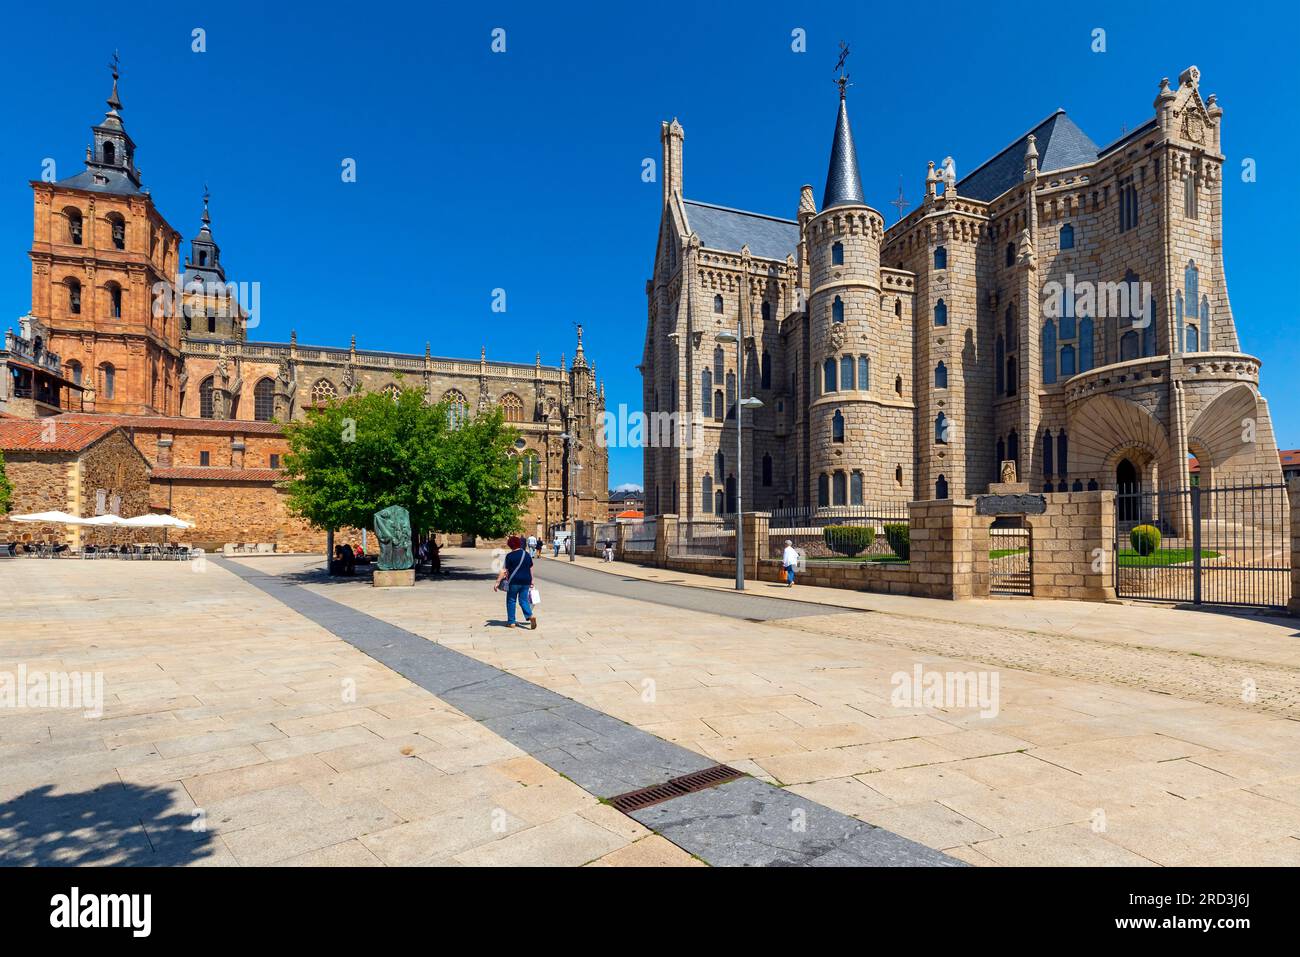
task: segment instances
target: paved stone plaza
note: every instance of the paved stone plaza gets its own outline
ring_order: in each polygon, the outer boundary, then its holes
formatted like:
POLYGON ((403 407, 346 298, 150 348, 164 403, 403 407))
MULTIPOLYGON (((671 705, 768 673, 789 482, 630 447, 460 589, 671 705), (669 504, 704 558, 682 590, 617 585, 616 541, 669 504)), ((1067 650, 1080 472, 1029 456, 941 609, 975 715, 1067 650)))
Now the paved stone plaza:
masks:
POLYGON ((182 563, 14 560, 0 566, 6 598, 0 672, 103 672, 104 716, 35 708, 0 710, 0 863, 596 865, 805 864, 1097 864, 1216 865, 1300 864, 1300 665, 1294 622, 1144 607, 1035 601, 952 602, 756 584, 740 597, 719 580, 620 564, 538 562, 542 628, 535 632, 506 630, 485 552, 449 550, 449 576, 408 589, 374 590, 365 579, 325 581, 310 558, 278 557, 207 563, 201 574, 182 563), (893 674, 975 672, 998 678, 996 715, 982 707, 897 706, 893 674), (752 776, 625 815, 602 801, 616 794, 721 762, 752 776))

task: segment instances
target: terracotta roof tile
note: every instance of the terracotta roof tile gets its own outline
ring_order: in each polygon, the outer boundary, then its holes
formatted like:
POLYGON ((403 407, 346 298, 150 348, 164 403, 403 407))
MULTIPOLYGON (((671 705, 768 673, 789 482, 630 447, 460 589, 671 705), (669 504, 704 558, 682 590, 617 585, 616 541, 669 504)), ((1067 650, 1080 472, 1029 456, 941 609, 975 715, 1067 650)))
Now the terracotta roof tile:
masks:
POLYGON ((210 432, 282 435, 283 427, 278 423, 261 421, 223 420, 186 417, 99 414, 95 413, 65 413, 57 417, 61 421, 109 422, 120 426, 178 432, 210 432))
POLYGON ((116 424, 104 422, 70 422, 60 416, 46 419, 28 419, 8 418, 0 419, 0 450, 66 453, 82 451, 116 429, 116 424))

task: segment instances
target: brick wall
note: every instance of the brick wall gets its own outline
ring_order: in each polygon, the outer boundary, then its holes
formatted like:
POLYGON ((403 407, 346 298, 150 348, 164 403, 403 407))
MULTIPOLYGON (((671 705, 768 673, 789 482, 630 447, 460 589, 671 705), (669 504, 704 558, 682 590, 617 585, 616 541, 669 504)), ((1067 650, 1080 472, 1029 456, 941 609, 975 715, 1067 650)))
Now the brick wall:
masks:
MULTIPOLYGON (((11 514, 23 514, 54 510, 67 511, 69 506, 69 481, 76 459, 70 454, 62 455, 10 451, 5 453, 5 472, 13 487, 11 514)), ((72 542, 64 526, 18 523, 0 517, 0 542, 72 542)))

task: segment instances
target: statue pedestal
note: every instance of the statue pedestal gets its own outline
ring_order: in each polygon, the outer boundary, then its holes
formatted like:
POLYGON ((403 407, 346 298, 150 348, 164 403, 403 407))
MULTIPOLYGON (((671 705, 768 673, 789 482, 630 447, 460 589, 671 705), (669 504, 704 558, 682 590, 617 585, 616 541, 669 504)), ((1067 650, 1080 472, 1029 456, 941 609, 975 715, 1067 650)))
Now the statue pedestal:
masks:
POLYGON ((373 579, 372 583, 374 587, 405 587, 414 585, 415 577, 415 568, 400 570, 391 570, 387 571, 376 568, 373 573, 373 579))
POLYGON ((1030 488, 1028 482, 1000 482, 988 484, 988 495, 1018 495, 1029 494, 1030 488))

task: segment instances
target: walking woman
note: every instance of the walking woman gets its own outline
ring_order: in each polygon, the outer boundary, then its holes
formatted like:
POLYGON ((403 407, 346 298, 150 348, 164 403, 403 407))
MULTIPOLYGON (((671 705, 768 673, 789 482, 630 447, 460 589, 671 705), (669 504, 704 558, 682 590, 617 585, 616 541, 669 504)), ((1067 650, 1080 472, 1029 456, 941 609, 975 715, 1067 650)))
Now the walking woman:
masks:
POLYGON ((498 574, 494 587, 498 591, 504 587, 506 592, 507 626, 513 628, 525 626, 516 622, 516 611, 515 606, 517 601, 531 629, 537 629, 537 619, 530 599, 533 559, 518 536, 511 536, 507 543, 510 550, 505 557, 502 568, 498 574))

